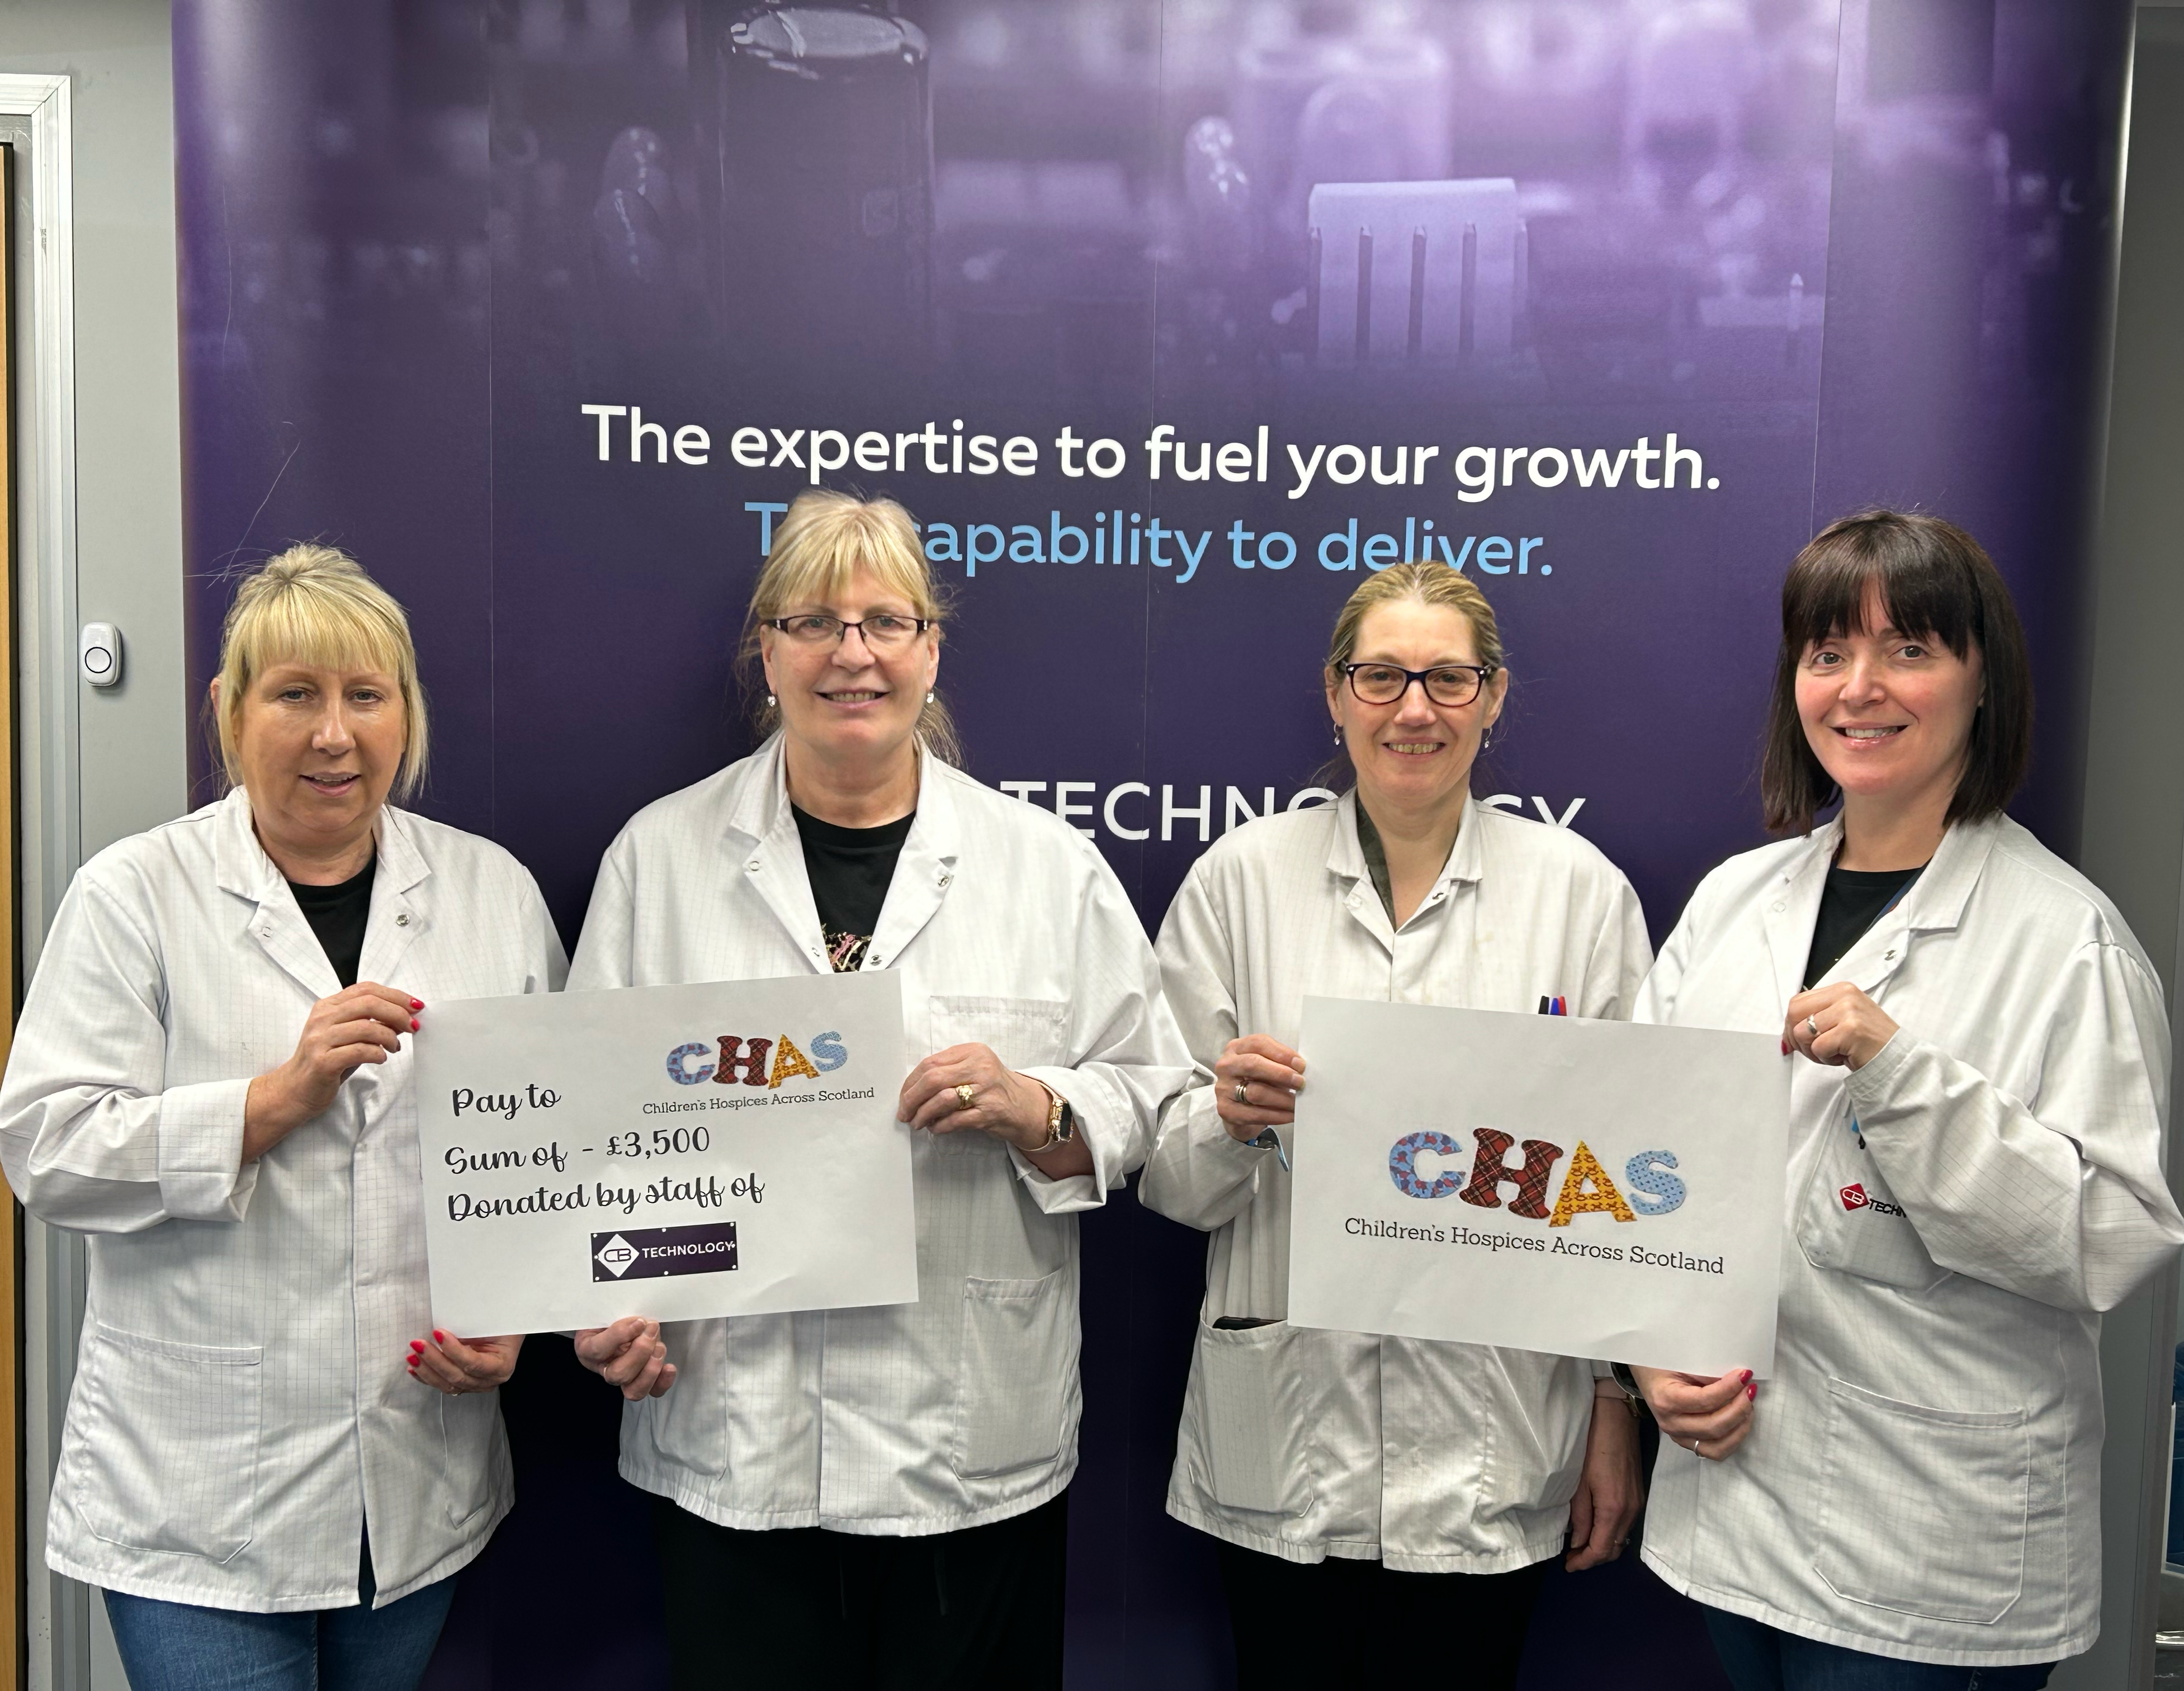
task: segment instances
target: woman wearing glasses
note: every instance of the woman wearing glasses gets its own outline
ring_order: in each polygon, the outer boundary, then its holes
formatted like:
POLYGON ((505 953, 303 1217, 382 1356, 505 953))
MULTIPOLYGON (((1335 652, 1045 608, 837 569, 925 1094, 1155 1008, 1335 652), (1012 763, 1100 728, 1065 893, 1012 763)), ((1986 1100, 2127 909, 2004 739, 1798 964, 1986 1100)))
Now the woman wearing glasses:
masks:
POLYGON ((577 1337, 578 1355, 625 1394, 621 1474, 653 1494, 677 1689, 766 1683, 823 1687, 1060 1687, 1066 1514, 1079 1414, 1077 1214, 1096 1208, 1142 1158, 1160 1105, 1189 1072, 1141 926, 1110 868, 1075 829, 959 773, 949 717, 935 695, 944 614, 909 516, 894 503, 814 491, 789 509, 755 588, 743 650, 749 680, 763 676, 765 742, 753 756, 640 812, 606 853, 570 979, 575 990, 889 968, 901 976, 908 1048, 923 1055, 902 1085, 897 1113, 913 1138, 920 1302, 908 1305, 658 1325, 642 1314, 577 1337))
POLYGON ((1217 1538, 1243 1687, 1322 1685, 1409 1674, 1443 1680, 1460 1660, 1467 1686, 1513 1686, 1531 1604, 1547 1559, 1567 1549, 1566 1565, 1587 1568, 1618 1554, 1640 1502, 1635 1420, 1620 1390, 1585 1361, 1524 1352, 1290 1327, 1285 1323, 1290 1178, 1273 1130, 1286 1126, 1309 1069, 1295 1046, 1305 994, 1529 1012, 1555 998, 1588 1018, 1627 1018, 1650 957, 1640 904, 1624 877, 1582 837, 1479 805, 1469 794, 1473 765, 1503 706, 1508 684, 1494 614, 1476 586, 1442 563, 1405 563, 1361 584, 1337 617, 1323 677, 1326 703, 1356 782, 1337 804, 1268 818, 1231 833, 1195 863, 1169 911, 1158 944, 1165 987, 1196 1063, 1195 1085, 1169 1104, 1140 1186, 1147 1205, 1209 1234, 1206 1287, 1167 1503, 1173 1515, 1217 1538))

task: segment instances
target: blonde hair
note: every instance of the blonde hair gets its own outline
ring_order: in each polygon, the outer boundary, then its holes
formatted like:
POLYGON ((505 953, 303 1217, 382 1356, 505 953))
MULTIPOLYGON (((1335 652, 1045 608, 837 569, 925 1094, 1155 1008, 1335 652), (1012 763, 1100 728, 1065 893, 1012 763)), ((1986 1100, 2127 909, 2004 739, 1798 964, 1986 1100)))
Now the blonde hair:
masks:
MULTIPOLYGON (((754 587, 737 664, 747 693, 754 700, 753 720, 761 734, 771 734, 781 722, 778 706, 766 702, 760 633, 766 623, 794 606, 827 602, 863 568, 883 587, 909 601, 916 616, 933 622, 937 638, 949 607, 933 578, 916 528, 905 509, 886 498, 866 499, 823 488, 800 494, 774 530, 772 547, 754 587)), ((944 702, 937 696, 924 705, 915 730, 924 749, 942 762, 960 767, 964 758, 957 729, 944 702)))
POLYGON ((1474 582, 1444 562, 1428 561, 1395 565, 1362 583, 1343 606, 1334 627, 1326 667, 1330 679, 1339 679, 1339 667, 1353 658, 1364 617, 1379 606, 1405 601, 1457 610, 1469 622, 1479 663, 1498 672, 1505 666, 1496 615, 1486 598, 1474 582))
POLYGON ((249 574, 237 589, 224 622, 216 699, 207 699, 217 747, 230 786, 242 784, 237 736, 242 711, 253 685, 270 667, 285 661, 336 668, 368 666, 396 678, 404 710, 405 745, 392 795, 405 801, 422 781, 428 756, 428 723, 414 644, 404 608, 350 556, 331 546, 307 543, 293 545, 249 574))

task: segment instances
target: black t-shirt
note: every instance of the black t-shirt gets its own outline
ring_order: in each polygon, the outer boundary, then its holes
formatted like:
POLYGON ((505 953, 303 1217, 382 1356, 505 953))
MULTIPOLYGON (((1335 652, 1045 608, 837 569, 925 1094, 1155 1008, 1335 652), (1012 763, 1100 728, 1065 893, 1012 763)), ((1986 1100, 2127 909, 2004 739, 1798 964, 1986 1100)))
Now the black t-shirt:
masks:
POLYGON ((1805 971, 1803 986, 1809 990, 1865 935, 1923 870, 1873 872, 1852 871, 1831 866, 1828 872, 1805 971))
POLYGON ((290 889, 344 988, 356 984, 369 915, 376 862, 375 855, 360 873, 344 882, 330 885, 311 885, 289 882, 290 889))
POLYGON ((822 923, 831 966, 836 973, 859 969, 878 922, 901 848, 915 820, 915 813, 872 829, 851 829, 824 822, 792 806, 816 909, 822 923))

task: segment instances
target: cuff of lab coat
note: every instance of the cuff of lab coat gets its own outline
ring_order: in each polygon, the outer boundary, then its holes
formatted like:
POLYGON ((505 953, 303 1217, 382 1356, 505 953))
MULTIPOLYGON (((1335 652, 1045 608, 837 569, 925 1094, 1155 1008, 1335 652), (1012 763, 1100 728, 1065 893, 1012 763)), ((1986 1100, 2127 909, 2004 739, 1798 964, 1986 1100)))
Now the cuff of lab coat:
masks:
POLYGON ((1095 1168, 1090 1175, 1055 1179, 1044 1173, 1021 1151, 1011 1146, 1009 1153, 1018 1176, 1044 1214, 1054 1214, 1074 1213, 1103 1207, 1108 1192, 1123 1184, 1128 1170, 1128 1124, 1132 1119, 1129 1102, 1081 1071, 1056 1068, 1030 1068, 1017 1071, 1037 1080, 1073 1107, 1076 1130, 1092 1154, 1095 1168))
POLYGON ((1880 1052, 1863 1067, 1846 1075, 1846 1089, 1855 1113, 1885 1106, 1905 1066, 1914 1061, 1922 1041, 1900 1027, 1880 1052))
POLYGON ((242 1219, 257 1179, 258 1164, 242 1164, 245 1102, 250 1082, 247 1079, 186 1085, 170 1088, 161 1095, 158 1133, 158 1176, 163 1208, 170 1218, 237 1223, 242 1219))

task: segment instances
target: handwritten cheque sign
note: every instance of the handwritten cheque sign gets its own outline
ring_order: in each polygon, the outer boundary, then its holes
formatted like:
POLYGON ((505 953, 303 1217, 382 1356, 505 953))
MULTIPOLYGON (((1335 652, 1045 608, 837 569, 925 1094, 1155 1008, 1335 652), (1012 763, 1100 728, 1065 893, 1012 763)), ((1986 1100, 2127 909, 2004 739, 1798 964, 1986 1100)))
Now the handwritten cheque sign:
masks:
POLYGON ((900 983, 891 973, 871 973, 442 1002, 433 1007, 415 1046, 428 1255, 436 1320, 460 1332, 478 1335, 592 1327, 632 1313, 670 1320, 914 1302, 918 1298, 909 1135, 894 1119, 905 1065, 900 983))
POLYGON ((1294 1125, 1289 1312, 1294 1325, 1494 1345, 1713 1374, 1737 1366, 1771 1372, 1783 1227, 1789 1070, 1774 1036, 1398 1004, 1306 998, 1300 1045, 1311 1065, 1294 1125))

